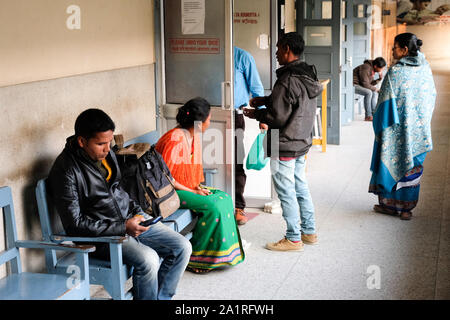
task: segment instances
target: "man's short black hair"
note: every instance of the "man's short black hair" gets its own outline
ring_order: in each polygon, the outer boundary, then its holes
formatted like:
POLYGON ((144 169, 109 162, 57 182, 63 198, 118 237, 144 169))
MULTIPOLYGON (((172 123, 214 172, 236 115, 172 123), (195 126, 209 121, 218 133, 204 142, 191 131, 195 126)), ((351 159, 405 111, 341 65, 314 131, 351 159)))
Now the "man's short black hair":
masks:
POLYGON ((283 35, 279 40, 277 45, 283 47, 284 49, 287 45, 295 56, 299 56, 303 53, 305 45, 305 43, 303 37, 299 34, 295 32, 291 32, 283 35))
POLYGON ((110 130, 115 131, 115 125, 112 119, 103 111, 99 109, 92 108, 84 111, 78 116, 75 122, 75 136, 78 137, 80 136, 86 139, 90 139, 100 132, 105 132, 110 130))
POLYGON ((386 66, 386 62, 384 58, 382 57, 377 57, 375 60, 374 58, 373 65, 378 67, 381 68, 385 67, 386 66))

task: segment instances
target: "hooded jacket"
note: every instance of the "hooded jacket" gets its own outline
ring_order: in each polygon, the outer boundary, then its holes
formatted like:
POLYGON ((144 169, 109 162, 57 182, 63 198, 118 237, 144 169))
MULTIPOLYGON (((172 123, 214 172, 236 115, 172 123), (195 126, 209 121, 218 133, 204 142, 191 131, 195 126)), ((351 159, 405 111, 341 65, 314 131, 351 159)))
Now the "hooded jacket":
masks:
POLYGON ((365 60, 363 64, 353 69, 353 85, 358 85, 365 88, 375 91, 377 90, 377 87, 375 86, 381 79, 374 80, 374 75, 375 73, 373 65, 374 60, 365 60))
POLYGON ((83 236, 87 237, 106 236, 126 236, 125 220, 143 211, 119 185, 121 175, 115 154, 111 150, 106 159, 112 170, 112 175, 108 183, 105 179, 96 163, 77 145, 75 136, 67 138, 65 148, 55 161, 48 178, 49 193, 57 210, 66 233, 71 236, 83 236))
POLYGON ((270 96, 265 97, 265 104, 266 108, 256 109, 255 116, 257 120, 268 125, 269 129, 264 142, 265 150, 267 156, 279 157, 297 157, 307 153, 312 144, 312 136, 313 126, 317 105, 317 101, 316 97, 322 92, 322 86, 318 80, 315 67, 299 60, 296 60, 276 70, 277 78, 270 96), (278 131, 279 151, 277 156, 276 150, 271 150, 277 146, 276 135, 278 131), (279 129, 275 132, 273 129, 279 129))

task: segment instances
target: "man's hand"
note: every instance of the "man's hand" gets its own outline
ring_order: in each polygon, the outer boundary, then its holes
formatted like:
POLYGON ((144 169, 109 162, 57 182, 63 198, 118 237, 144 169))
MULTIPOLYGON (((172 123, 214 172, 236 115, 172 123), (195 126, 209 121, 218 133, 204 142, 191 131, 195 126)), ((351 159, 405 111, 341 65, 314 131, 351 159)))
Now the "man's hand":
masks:
POLYGON ((260 131, 261 130, 267 131, 268 129, 268 125, 261 122, 259 124, 260 131))
POLYGON ((257 107, 265 105, 266 102, 266 98, 264 97, 254 97, 249 101, 249 105, 253 108, 257 108, 257 107))
POLYGON ((255 109, 249 108, 244 108, 243 111, 244 115, 248 117, 248 118, 255 119, 255 109))
POLYGON ((126 220, 126 233, 129 235, 133 237, 137 237, 141 234, 146 231, 150 228, 150 226, 146 227, 142 226, 139 225, 140 222, 145 221, 145 217, 138 215, 126 220))

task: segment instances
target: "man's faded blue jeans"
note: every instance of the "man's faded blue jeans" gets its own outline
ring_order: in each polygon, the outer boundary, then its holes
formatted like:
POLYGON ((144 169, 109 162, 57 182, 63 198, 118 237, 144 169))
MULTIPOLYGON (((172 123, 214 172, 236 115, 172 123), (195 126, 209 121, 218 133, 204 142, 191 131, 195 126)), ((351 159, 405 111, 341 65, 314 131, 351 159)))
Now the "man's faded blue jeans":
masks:
POLYGON ((301 233, 308 234, 312 234, 316 233, 315 227, 314 208, 313 202, 310 193, 305 173, 305 154, 295 159, 286 161, 271 158, 271 169, 272 177, 276 191, 280 200, 284 218, 287 224, 286 239, 293 241, 301 241, 301 233))
POLYGON ((134 267, 133 276, 133 294, 135 299, 150 300, 170 300, 175 293, 178 283, 182 276, 189 261, 192 251, 191 243, 185 237, 164 225, 163 223, 158 222, 136 238, 130 236, 127 242, 123 242, 123 262, 134 267))

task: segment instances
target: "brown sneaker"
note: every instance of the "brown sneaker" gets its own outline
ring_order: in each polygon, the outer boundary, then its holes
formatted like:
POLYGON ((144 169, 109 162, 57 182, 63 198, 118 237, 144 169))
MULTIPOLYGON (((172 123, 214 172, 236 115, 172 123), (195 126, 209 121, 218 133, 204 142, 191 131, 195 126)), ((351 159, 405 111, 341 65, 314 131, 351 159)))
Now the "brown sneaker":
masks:
POLYGON ((367 116, 367 118, 366 116, 364 120, 367 121, 373 121, 373 116, 367 116))
POLYGON ((301 237, 302 241, 306 244, 308 244, 312 245, 316 244, 318 240, 317 238, 317 234, 302 234, 301 237))
POLYGON ((248 220, 248 219, 245 214, 244 210, 239 208, 236 208, 235 211, 235 215, 236 221, 238 225, 241 225, 245 224, 248 220))
POLYGON ((302 241, 295 243, 285 238, 283 238, 283 239, 275 243, 267 243, 266 246, 267 249, 277 251, 302 251, 304 250, 302 241))

